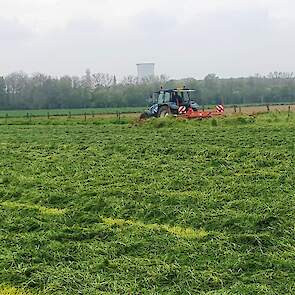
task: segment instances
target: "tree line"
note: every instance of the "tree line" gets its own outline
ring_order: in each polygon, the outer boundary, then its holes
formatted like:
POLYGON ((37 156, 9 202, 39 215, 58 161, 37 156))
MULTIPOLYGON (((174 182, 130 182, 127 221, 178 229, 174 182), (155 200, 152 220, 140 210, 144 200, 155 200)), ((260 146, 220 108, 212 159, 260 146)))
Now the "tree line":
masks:
POLYGON ((164 75, 157 77, 140 80, 136 77, 131 76, 125 77, 122 81, 118 82, 116 76, 103 73, 92 73, 88 69, 82 77, 70 76, 55 77, 40 73, 29 75, 23 72, 16 72, 0 78, 0 109, 4 110, 17 109, 44 109, 77 108, 132 107, 138 107, 145 106, 149 103, 151 94, 162 87, 167 88, 175 88, 184 86, 188 88, 192 88, 196 90, 195 97, 198 103, 206 105, 219 103, 230 104, 253 104, 259 103, 263 104, 272 103, 290 103, 295 102, 295 78, 293 73, 277 72, 270 73, 266 76, 256 75, 244 78, 221 78, 214 74, 209 74, 202 80, 197 80, 193 78, 189 78, 180 80, 172 80, 164 75))

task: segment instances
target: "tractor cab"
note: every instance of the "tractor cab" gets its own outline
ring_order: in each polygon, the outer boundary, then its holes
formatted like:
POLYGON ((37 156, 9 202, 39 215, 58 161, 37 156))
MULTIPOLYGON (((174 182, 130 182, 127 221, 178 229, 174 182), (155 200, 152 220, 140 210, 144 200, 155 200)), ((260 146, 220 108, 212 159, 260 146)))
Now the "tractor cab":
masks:
POLYGON ((193 100, 193 96, 195 92, 195 90, 183 88, 178 88, 174 89, 162 89, 158 91, 153 93, 151 105, 148 110, 141 115, 142 118, 157 117, 165 117, 171 115, 176 115, 174 116, 180 115, 184 113, 189 109, 196 111, 200 108, 198 104, 193 100))

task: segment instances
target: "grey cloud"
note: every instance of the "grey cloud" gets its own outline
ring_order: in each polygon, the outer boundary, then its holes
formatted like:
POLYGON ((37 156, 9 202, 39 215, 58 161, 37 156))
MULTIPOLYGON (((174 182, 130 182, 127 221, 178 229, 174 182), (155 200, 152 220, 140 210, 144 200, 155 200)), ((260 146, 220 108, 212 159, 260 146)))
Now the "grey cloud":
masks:
MULTIPOLYGON (((5 19, 0 19, 0 42, 20 42, 27 40, 34 36, 34 35, 33 31, 24 25, 20 24, 18 21, 14 21, 5 19)), ((5 43, 1 43, 3 44, 1 46, 5 45, 5 43)))
POLYGON ((175 78, 190 76, 201 78, 211 71, 223 76, 234 76, 249 75, 257 72, 264 73, 275 70, 288 71, 294 71, 293 53, 295 49, 295 42, 292 38, 295 32, 294 23, 287 26, 281 26, 279 21, 269 15, 266 8, 253 8, 241 9, 237 8, 218 10, 199 16, 197 9, 194 17, 178 22, 176 16, 157 9, 145 11, 128 19, 128 26, 116 27, 108 26, 98 19, 74 19, 62 29, 52 31, 36 36, 26 28, 13 22, 9 23, 0 20, 0 37, 11 51, 7 50, 5 60, 0 60, 0 65, 10 69, 22 69, 29 72, 39 71, 57 74, 81 74, 87 67, 95 71, 115 73, 121 77, 128 74, 136 74, 135 63, 143 61, 156 61, 158 74, 163 73, 175 78), (26 39, 25 45, 22 49, 22 56, 17 56, 14 47, 9 45, 12 40, 20 41, 26 39))
POLYGON ((133 18, 132 24, 139 30, 145 34, 154 33, 160 34, 164 33, 171 32, 178 26, 175 15, 167 13, 167 14, 160 12, 156 10, 151 10, 140 13, 133 18))
POLYGON ((141 52, 145 52, 156 59, 165 71, 179 77, 186 75, 192 75, 202 78, 207 72, 216 72, 224 76, 230 76, 249 75, 257 72, 264 73, 269 71, 278 70, 280 64, 282 70, 290 71, 295 65, 290 56, 283 56, 282 51, 290 51, 290 47, 295 49, 295 43, 290 36, 295 33, 295 29, 290 26, 282 31, 278 26, 278 22, 270 17, 266 9, 249 9, 245 10, 231 9, 232 10, 216 11, 205 16, 200 16, 196 13, 195 17, 183 24, 179 24, 172 29, 165 30, 165 27, 161 26, 150 27, 148 32, 142 29, 142 35, 141 40, 147 40, 139 45, 141 52), (154 44, 149 43, 149 36, 165 35, 161 42, 154 44), (288 41, 288 48, 282 49, 281 43, 288 41), (150 31, 153 27, 153 33, 150 31), (288 34, 289 38, 285 35, 288 34))
POLYGON ((58 31, 57 30, 57 35, 62 34, 67 34, 71 36, 76 39, 86 37, 90 37, 98 35, 104 30, 103 23, 97 20, 92 19, 80 19, 78 20, 74 20, 68 23, 64 30, 58 31))

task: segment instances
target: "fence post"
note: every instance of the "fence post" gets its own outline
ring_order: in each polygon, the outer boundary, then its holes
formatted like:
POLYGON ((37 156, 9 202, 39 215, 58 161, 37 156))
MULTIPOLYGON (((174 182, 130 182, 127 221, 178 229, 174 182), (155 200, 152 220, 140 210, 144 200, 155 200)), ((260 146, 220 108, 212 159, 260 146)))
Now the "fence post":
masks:
POLYGON ((28 111, 26 117, 27 115, 27 119, 29 119, 29 114, 28 111))
POLYGON ((94 111, 92 111, 92 118, 96 117, 95 116, 94 111))
POLYGON ((267 107, 267 112, 270 112, 270 107, 268 103, 266 107, 267 107))
POLYGON ((203 113, 205 110, 205 108, 203 104, 202 107, 203 113))
POLYGON ((69 110, 69 114, 68 118, 71 119, 71 112, 69 110))
POLYGON ((47 118, 50 119, 50 114, 51 113, 47 112, 47 118))
POLYGON ((239 113, 243 112, 242 111, 241 106, 239 106, 239 113))
POLYGON ((84 116, 84 121, 88 120, 87 119, 87 115, 85 111, 84 116))
POLYGON ((234 105, 234 110, 235 114, 237 111, 237 107, 238 106, 234 105))
POLYGON ((291 106, 288 106, 288 119, 290 117, 291 113, 291 106))

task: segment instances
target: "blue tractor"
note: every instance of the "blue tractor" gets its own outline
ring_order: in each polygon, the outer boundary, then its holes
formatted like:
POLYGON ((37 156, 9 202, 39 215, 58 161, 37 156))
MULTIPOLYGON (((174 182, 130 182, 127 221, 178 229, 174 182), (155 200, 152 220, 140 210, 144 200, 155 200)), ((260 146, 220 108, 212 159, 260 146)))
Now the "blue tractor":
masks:
POLYGON ((159 91, 153 93, 151 106, 145 112, 141 114, 140 118, 145 119, 153 117, 166 117, 172 115, 176 116, 184 114, 188 110, 199 111, 200 107, 192 98, 192 96, 195 91, 196 90, 188 89, 184 88, 170 89, 162 89, 159 91))

